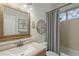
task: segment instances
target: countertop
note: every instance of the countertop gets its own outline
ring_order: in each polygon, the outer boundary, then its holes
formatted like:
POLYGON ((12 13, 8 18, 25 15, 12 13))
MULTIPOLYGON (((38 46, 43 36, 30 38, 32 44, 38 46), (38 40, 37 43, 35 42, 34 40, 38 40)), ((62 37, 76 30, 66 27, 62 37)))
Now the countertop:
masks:
POLYGON ((36 42, 32 42, 28 44, 23 45, 25 46, 17 47, 3 51, 0 52, 0 56, 29 56, 33 56, 37 54, 45 49, 45 45, 44 47, 43 45, 36 42), (25 54, 26 55, 24 55, 24 54, 25 54))

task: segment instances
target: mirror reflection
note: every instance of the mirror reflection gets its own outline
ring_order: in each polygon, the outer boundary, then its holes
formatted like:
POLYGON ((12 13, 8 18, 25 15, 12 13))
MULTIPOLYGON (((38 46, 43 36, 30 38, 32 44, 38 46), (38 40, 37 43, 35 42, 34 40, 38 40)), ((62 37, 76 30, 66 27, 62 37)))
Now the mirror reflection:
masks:
POLYGON ((3 35, 6 36, 12 35, 25 34, 29 34, 29 17, 28 13, 21 12, 17 10, 11 8, 5 7, 4 9, 3 16, 4 14, 3 19, 3 35))

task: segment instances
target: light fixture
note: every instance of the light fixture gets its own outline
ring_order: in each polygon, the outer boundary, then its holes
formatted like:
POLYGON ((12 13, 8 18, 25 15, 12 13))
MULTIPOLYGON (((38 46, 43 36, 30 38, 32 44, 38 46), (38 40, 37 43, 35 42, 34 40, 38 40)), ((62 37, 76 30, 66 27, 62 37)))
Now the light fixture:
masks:
POLYGON ((32 3, 29 7, 30 12, 32 9, 32 3))
POLYGON ((23 7, 27 8, 28 6, 25 4, 23 4, 23 7))
POLYGON ((30 7, 29 10, 32 10, 32 7, 30 7))

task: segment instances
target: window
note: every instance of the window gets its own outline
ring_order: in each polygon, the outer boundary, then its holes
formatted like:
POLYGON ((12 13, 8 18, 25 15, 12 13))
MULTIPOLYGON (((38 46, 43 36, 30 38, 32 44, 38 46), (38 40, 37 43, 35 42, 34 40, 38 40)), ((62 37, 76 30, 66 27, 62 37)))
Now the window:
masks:
POLYGON ((73 9, 62 12, 59 14, 59 18, 60 22, 67 20, 76 20, 74 19, 79 18, 79 8, 75 8, 77 9, 73 9))
POLYGON ((79 18, 79 8, 78 8, 68 11, 68 20, 70 20, 75 18, 79 18))
POLYGON ((60 22, 67 20, 66 19, 66 12, 61 13, 59 14, 59 18, 60 22))

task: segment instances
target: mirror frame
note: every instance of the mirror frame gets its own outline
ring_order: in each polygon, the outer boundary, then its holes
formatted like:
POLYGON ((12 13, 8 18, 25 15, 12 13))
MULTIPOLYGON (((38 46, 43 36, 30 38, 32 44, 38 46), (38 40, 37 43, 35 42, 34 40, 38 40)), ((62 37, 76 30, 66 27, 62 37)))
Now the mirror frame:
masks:
POLYGON ((19 34, 6 36, 3 35, 3 19, 4 19, 3 16, 3 12, 5 7, 13 9, 17 11, 22 12, 27 14, 27 12, 19 9, 18 7, 13 7, 8 5, 0 4, 1 9, 0 10, 0 17, 1 21, 0 19, 1 23, 1 26, 0 24, 1 28, 0 28, 2 31, 0 31, 1 33, 0 38, 0 42, 12 40, 17 40, 18 39, 31 37, 30 32, 30 13, 28 13, 29 17, 29 22, 28 20, 29 24, 29 29, 28 27, 29 31, 29 34, 19 34))

